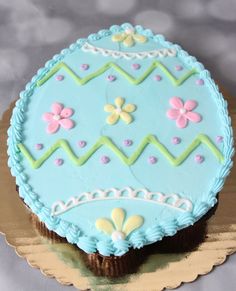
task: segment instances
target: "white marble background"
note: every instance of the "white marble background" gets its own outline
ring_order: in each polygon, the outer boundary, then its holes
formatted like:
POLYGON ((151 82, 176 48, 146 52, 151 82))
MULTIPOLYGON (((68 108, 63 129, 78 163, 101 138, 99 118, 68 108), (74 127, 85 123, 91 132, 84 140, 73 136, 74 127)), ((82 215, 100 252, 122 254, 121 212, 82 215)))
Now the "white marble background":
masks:
MULTIPOLYGON (((162 33, 171 41, 179 43, 191 54, 196 56, 212 73, 213 77, 229 90, 230 94, 235 96, 236 62, 236 0, 0 0, 0 117, 12 101, 16 98, 26 83, 44 63, 63 48, 76 40, 100 29, 108 27, 113 24, 120 24, 124 22, 129 22, 142 25, 152 29, 155 33, 162 33)), ((54 280, 46 278, 37 270, 31 269, 24 260, 18 258, 12 249, 5 244, 4 238, 0 236, 0 291, 7 291, 17 290, 21 291, 56 290, 74 290, 74 288, 61 286, 54 280)), ((182 286, 178 290, 217 291, 225 290, 230 291, 236 290, 236 256, 232 256, 224 265, 218 268, 208 275, 201 278, 194 283, 182 286)))

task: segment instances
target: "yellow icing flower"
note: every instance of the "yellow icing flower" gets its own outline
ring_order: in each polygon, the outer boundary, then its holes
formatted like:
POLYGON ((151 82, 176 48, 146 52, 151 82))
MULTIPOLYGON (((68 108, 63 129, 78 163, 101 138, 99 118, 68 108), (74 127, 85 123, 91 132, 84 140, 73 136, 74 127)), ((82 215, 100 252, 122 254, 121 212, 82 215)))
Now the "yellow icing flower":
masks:
POLYGON ((124 98, 120 97, 117 97, 115 100, 115 106, 111 104, 106 104, 104 107, 104 111, 112 113, 107 117, 106 122, 111 125, 115 124, 119 119, 120 118, 126 123, 128 124, 132 122, 133 120, 132 116, 128 113, 134 112, 136 110, 136 106, 133 104, 127 104, 124 106, 123 106, 125 102, 124 98))
POLYGON ((130 47, 134 45, 136 42, 141 43, 145 43, 147 40, 147 38, 143 35, 135 33, 135 30, 132 28, 127 28, 125 31, 119 34, 116 34, 112 36, 112 41, 117 42, 123 42, 123 43, 126 47, 130 47))
POLYGON ((122 240, 123 240, 133 231, 142 226, 144 221, 143 217, 138 215, 134 215, 128 218, 124 224, 125 218, 125 211, 121 208, 114 208, 111 213, 111 220, 106 218, 101 218, 97 219, 95 224, 97 229, 103 232, 108 235, 110 235, 113 241, 122 240))

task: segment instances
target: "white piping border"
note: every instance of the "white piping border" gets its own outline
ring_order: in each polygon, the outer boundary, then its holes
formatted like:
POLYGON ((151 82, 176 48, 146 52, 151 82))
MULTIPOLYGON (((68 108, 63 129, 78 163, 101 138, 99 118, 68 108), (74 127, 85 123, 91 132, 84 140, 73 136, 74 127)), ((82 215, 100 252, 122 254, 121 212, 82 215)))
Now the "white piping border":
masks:
POLYGON ((126 187, 120 190, 115 188, 111 188, 106 190, 97 189, 92 192, 85 192, 81 194, 77 197, 72 197, 68 199, 66 203, 60 200, 54 203, 51 208, 51 216, 57 216, 79 205, 89 202, 101 200, 126 199, 141 200, 148 202, 156 203, 160 204, 164 204, 166 205, 184 212, 191 212, 193 208, 193 204, 189 199, 183 198, 176 194, 172 194, 166 195, 162 193, 158 192, 149 192, 146 188, 134 190, 130 187, 126 187))
POLYGON ((85 42, 81 49, 86 52, 91 52, 95 54, 101 54, 104 56, 110 56, 117 59, 119 58, 132 59, 142 59, 147 58, 162 57, 160 58, 167 57, 175 57, 177 53, 175 49, 171 48, 166 48, 148 51, 140 52, 129 52, 119 51, 101 48, 100 47, 96 47, 92 45, 87 42, 85 42))

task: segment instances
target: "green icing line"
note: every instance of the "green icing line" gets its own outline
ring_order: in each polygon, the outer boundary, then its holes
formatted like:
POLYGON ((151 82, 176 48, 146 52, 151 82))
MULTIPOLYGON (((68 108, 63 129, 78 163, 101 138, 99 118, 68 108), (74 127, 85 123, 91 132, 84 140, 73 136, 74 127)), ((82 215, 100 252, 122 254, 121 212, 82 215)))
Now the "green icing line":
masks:
POLYGON ((61 69, 63 68, 79 85, 83 85, 90 81, 90 80, 99 76, 109 69, 112 68, 114 69, 125 78, 132 84, 137 85, 143 82, 156 68, 160 67, 160 68, 176 87, 180 85, 187 79, 194 74, 197 73, 197 69, 193 69, 189 71, 179 79, 176 79, 172 74, 163 64, 158 61, 154 61, 150 66, 140 77, 136 78, 135 78, 119 66, 113 62, 109 62, 104 65, 99 69, 83 78, 82 78, 75 73, 71 68, 64 63, 62 62, 53 67, 49 73, 40 80, 37 82, 37 86, 41 86, 57 72, 61 69))
POLYGON ((203 134, 199 134, 187 148, 183 152, 180 156, 174 157, 163 144, 159 142, 155 136, 151 135, 146 136, 141 142, 137 148, 129 158, 114 144, 110 138, 104 136, 100 137, 96 143, 83 155, 79 157, 77 157, 66 140, 60 139, 47 150, 39 159, 35 160, 27 149, 22 143, 17 145, 22 153, 29 162, 32 168, 36 169, 40 167, 58 148, 62 148, 66 153, 71 161, 78 166, 82 166, 99 148, 103 146, 107 146, 111 150, 121 159, 123 163, 129 166, 135 163, 144 150, 147 145, 150 144, 154 145, 167 160, 174 166, 178 166, 198 147, 201 143, 206 145, 221 163, 225 160, 222 154, 209 138, 203 134))

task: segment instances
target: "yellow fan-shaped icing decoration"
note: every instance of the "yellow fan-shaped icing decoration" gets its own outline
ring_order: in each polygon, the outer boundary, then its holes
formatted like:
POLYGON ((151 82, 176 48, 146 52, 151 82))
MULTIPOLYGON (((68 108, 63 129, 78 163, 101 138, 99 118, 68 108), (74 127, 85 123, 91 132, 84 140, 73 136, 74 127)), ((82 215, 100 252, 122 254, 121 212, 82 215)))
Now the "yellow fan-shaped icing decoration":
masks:
POLYGON ((127 236, 133 231, 141 226, 142 226, 142 225, 144 221, 143 217, 138 215, 134 215, 134 216, 129 217, 126 222, 122 230, 126 235, 127 236))
POLYGON ((115 226, 116 230, 121 231, 122 229, 123 224, 125 219, 125 211, 123 209, 119 208, 115 208, 115 210, 114 208, 111 214, 111 217, 115 226))
POLYGON ((110 220, 109 220, 105 218, 99 218, 101 219, 97 219, 95 225, 97 229, 109 235, 111 235, 114 230, 115 230, 113 225, 110 220))

